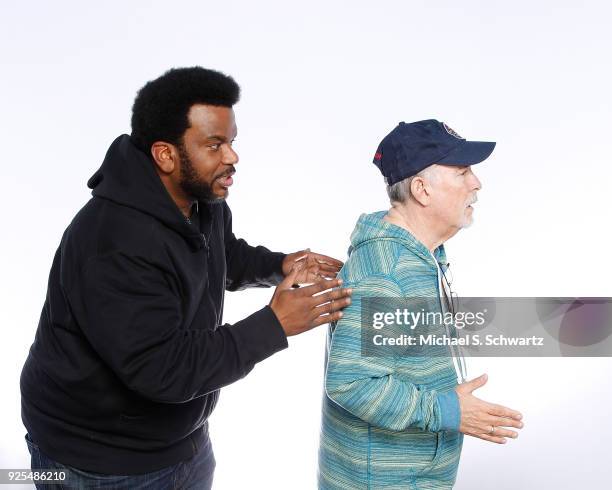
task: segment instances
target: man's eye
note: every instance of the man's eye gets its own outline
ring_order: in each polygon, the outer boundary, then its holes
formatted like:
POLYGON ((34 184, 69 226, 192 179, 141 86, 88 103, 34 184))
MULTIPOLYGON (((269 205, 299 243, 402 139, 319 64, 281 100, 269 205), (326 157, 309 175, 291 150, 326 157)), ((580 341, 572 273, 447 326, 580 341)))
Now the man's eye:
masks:
POLYGON ((220 144, 211 144, 213 145, 208 145, 208 146, 211 150, 216 151, 220 148, 220 144))

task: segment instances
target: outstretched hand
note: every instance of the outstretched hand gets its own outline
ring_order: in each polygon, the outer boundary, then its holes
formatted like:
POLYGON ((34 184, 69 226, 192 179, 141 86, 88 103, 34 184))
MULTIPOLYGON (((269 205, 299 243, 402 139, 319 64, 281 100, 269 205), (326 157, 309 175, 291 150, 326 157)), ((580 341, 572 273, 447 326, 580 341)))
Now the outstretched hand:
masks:
POLYGON ((487 375, 485 374, 468 382, 460 384, 455 389, 459 399, 461 418, 459 432, 491 442, 502 444, 506 443, 507 438, 518 438, 518 432, 511 430, 505 427, 523 428, 522 416, 518 411, 499 405, 486 402, 474 396, 473 391, 485 385, 488 379, 487 375))
POLYGON ((275 314, 287 336, 296 335, 328 322, 339 320, 343 316, 340 310, 350 304, 351 289, 337 288, 343 282, 339 279, 320 279, 312 285, 296 289, 292 288, 306 264, 298 262, 283 281, 277 287, 269 304, 275 314))
POLYGON ((288 276, 294 265, 303 262, 303 266, 296 278, 296 284, 307 284, 314 283, 322 279, 334 279, 344 263, 326 255, 311 252, 309 248, 295 253, 288 254, 285 258, 282 265, 282 270, 284 277, 288 276))

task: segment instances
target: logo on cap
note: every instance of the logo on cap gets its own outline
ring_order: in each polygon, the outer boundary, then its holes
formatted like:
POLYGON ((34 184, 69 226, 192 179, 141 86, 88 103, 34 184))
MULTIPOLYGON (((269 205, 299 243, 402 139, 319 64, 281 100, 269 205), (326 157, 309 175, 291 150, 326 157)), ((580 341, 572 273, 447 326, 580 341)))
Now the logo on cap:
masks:
POLYGON ((458 139, 465 139, 462 137, 445 123, 443 122, 442 124, 445 129, 447 132, 449 134, 454 137, 458 139))

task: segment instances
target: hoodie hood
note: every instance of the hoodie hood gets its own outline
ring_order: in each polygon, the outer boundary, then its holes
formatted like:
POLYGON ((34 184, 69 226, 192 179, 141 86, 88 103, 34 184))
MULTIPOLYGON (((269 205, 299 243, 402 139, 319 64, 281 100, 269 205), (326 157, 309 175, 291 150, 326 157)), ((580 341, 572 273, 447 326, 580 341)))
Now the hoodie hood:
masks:
POLYGON ((118 204, 132 208, 152 216, 160 221, 165 225, 185 237, 188 241, 197 246, 201 246, 201 239, 199 231, 187 222, 184 216, 169 194, 155 170, 151 159, 132 143, 129 135, 124 134, 115 139, 109 148, 101 166, 87 182, 87 186, 92 189, 93 196, 110 200, 118 204))
MULTIPOLYGON (((433 262, 432 255, 426 246, 405 229, 388 222, 383 219, 388 211, 379 211, 369 214, 362 214, 359 218, 353 231, 350 238, 351 244, 348 251, 348 256, 357 248, 373 240, 386 240, 398 242, 415 254, 437 267, 433 262)), ((441 245, 433 251, 433 256, 438 263, 442 264, 446 264, 446 256, 443 245, 441 245)))

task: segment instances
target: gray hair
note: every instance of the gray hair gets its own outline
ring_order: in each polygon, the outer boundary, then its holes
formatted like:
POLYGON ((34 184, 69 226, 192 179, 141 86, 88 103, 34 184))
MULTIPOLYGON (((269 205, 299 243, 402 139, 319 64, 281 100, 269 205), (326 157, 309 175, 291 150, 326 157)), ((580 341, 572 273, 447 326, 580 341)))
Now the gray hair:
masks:
POLYGON ((433 170, 433 164, 432 166, 427 167, 414 175, 406 178, 392 185, 387 185, 386 190, 389 198, 391 202, 404 203, 409 200, 412 194, 410 189, 412 181, 416 176, 433 180, 435 173, 433 170))

